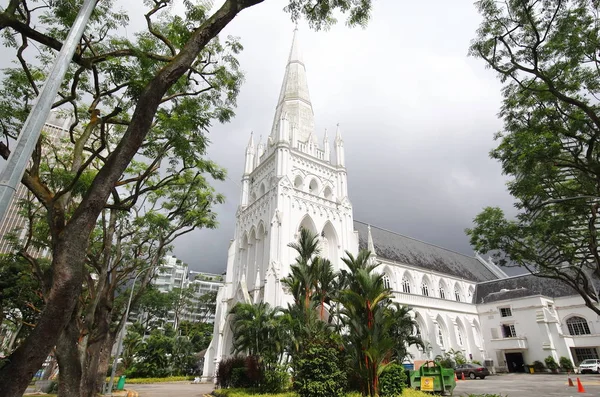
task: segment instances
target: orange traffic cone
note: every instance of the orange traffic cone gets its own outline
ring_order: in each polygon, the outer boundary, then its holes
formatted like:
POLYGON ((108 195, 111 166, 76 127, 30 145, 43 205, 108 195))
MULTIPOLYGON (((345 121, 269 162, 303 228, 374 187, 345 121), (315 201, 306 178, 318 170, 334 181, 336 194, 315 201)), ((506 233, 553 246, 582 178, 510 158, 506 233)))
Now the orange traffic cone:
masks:
POLYGON ((579 377, 577 377, 577 383, 578 393, 585 393, 585 390, 581 382, 580 381, 579 377))
POLYGON ((569 376, 568 379, 568 385, 569 387, 573 387, 575 386, 571 378, 569 376))
POLYGON ((454 380, 457 381, 458 381, 458 379, 456 373, 454 373, 454 380))
POLYGON ((465 376, 464 373, 465 372, 461 373, 461 380, 465 380, 465 376))

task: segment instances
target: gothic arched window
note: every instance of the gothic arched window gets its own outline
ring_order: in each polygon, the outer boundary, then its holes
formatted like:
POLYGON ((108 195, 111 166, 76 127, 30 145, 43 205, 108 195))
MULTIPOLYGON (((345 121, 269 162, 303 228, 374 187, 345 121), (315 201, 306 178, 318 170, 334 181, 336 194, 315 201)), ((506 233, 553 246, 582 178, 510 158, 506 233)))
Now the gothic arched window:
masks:
POLYGON ((588 323, 586 319, 578 316, 575 316, 570 318, 566 321, 568 329, 570 335, 587 335, 591 334, 590 329, 588 323))
POLYGON ((459 288, 455 288, 454 295, 455 293, 455 298, 457 302, 461 302, 462 300, 461 294, 459 288))
POLYGON ((312 194, 317 195, 318 193, 318 183, 316 179, 312 179, 309 185, 309 192, 312 194))
POLYGON ((438 342, 440 346, 444 347, 444 337, 442 329, 438 325, 438 342))
POLYGON ((422 295, 427 296, 429 296, 429 288, 427 282, 424 281, 421 286, 421 291, 422 295))
POLYGON ((384 273, 382 277, 383 284, 385 288, 390 289, 391 289, 391 282, 390 278, 388 274, 384 273))
POLYGON ((404 276, 402 280, 402 291, 405 293, 410 293, 411 291, 411 287, 409 279, 405 276, 404 276))
POLYGON ((459 326, 459 328, 457 330, 457 334, 458 344, 461 346, 465 345, 464 344, 463 339, 463 335, 462 331, 459 326))

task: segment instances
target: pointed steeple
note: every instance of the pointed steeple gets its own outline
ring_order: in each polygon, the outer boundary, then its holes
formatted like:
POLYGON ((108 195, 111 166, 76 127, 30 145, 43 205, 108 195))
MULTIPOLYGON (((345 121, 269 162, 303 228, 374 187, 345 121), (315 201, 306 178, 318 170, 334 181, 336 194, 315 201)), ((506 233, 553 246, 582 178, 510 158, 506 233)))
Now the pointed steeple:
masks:
POLYGON ((245 174, 250 174, 254 168, 255 149, 253 137, 253 132, 251 132, 251 134, 249 142, 247 146, 245 158, 245 174))
POLYGON ((287 64, 273 123, 272 132, 272 136, 277 138, 278 125, 280 122, 282 114, 287 113, 288 118, 290 125, 294 125, 297 130, 296 140, 300 142, 306 142, 311 132, 314 132, 314 115, 311 103, 310 98, 305 67, 298 39, 298 30, 295 28, 292 43, 287 64))
POLYGON ((330 147, 329 143, 328 132, 326 128, 325 130, 323 142, 324 157, 325 161, 329 162, 330 160, 330 147))
POLYGON ((260 159, 264 152, 264 145, 262 142, 262 134, 259 138, 257 148, 256 146, 256 150, 254 162, 254 168, 258 167, 258 166, 260 163, 260 159))
POLYGON ((341 135, 340 124, 338 123, 336 127, 336 130, 335 143, 338 144, 338 142, 343 142, 341 135))
POLYGON ((341 135, 340 127, 338 122, 337 126, 336 135, 334 143, 336 154, 336 164, 341 167, 345 167, 345 157, 343 141, 341 135))
POLYGON ((372 264, 376 263, 377 257, 377 253, 376 253, 370 225, 368 225, 367 249, 371 254, 369 259, 372 264))
POLYGON ((252 152, 253 154, 254 150, 254 145, 253 132, 251 132, 250 138, 248 143, 246 152, 248 153, 252 152))

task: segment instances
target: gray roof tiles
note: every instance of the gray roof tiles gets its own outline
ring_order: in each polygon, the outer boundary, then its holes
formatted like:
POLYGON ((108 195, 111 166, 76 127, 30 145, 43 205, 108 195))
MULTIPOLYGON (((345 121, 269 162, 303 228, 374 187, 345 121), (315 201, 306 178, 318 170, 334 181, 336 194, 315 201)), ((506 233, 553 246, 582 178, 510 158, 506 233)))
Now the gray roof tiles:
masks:
POLYGON ((570 287, 559 280, 540 277, 533 274, 527 274, 518 276, 481 283, 476 285, 475 298, 474 302, 478 304, 495 302, 497 301, 541 295, 553 298, 576 295, 579 294, 570 287))
MULTIPOLYGON (((371 232, 377 256, 389 260, 423 268, 429 270, 434 271, 477 282, 498 279, 487 267, 474 257, 468 256, 383 229, 371 225, 371 232)), ((367 249, 368 224, 358 221, 354 221, 354 227, 359 235, 359 249, 367 249)))

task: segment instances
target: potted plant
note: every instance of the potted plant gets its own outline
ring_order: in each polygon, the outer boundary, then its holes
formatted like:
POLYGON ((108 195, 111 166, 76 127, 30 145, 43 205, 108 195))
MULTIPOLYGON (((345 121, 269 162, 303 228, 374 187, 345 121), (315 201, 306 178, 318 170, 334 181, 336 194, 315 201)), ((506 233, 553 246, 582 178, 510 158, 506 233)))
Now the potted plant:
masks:
POLYGON ((563 356, 561 356, 559 360, 560 367, 561 367, 563 371, 568 372, 572 372, 574 368, 572 361, 568 358, 563 356))
POLYGON ((545 361, 546 366, 551 372, 555 373, 559 372, 558 371, 559 366, 555 359, 551 356, 547 356, 549 357, 546 357, 544 361, 545 361))
POLYGON ((537 360, 533 362, 533 367, 535 372, 546 372, 546 368, 543 362, 537 360))

